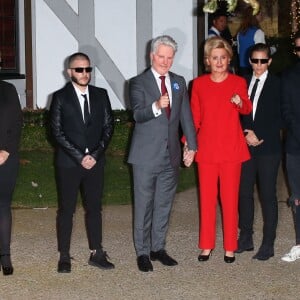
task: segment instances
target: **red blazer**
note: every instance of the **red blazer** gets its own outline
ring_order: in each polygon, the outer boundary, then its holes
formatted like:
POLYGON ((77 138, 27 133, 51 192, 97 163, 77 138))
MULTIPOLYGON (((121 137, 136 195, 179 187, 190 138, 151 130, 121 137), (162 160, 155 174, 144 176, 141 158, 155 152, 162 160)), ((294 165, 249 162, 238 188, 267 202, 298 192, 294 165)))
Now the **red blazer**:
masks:
POLYGON ((246 81, 241 77, 231 74, 222 82, 213 82, 210 78, 210 74, 206 74, 195 79, 193 83, 192 91, 191 106, 195 128, 197 133, 198 151, 195 158, 196 162, 216 163, 233 162, 242 162, 248 160, 250 156, 241 126, 239 114, 249 114, 252 109, 252 104, 248 97, 246 81), (241 108, 230 102, 231 98, 234 94, 238 94, 241 97, 243 104, 241 108))

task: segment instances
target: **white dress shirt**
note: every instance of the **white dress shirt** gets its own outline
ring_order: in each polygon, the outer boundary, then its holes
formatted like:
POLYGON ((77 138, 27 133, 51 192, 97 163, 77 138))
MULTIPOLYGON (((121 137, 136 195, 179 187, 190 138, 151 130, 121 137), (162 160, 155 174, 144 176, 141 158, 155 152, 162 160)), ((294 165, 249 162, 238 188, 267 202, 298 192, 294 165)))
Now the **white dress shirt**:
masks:
POLYGON ((248 90, 248 93, 249 97, 250 97, 254 84, 257 78, 259 79, 259 81, 257 87, 257 88, 254 99, 253 100, 253 107, 252 114, 253 120, 254 120, 257 107, 259 98, 261 93, 266 79, 268 74, 268 70, 267 70, 259 77, 257 77, 253 74, 248 90))
POLYGON ((89 94, 88 85, 85 91, 84 92, 80 91, 78 87, 73 84, 76 93, 78 98, 82 113, 83 121, 84 119, 84 100, 85 100, 83 96, 81 95, 85 94, 87 95, 88 105, 89 111, 90 113, 90 107, 89 94))

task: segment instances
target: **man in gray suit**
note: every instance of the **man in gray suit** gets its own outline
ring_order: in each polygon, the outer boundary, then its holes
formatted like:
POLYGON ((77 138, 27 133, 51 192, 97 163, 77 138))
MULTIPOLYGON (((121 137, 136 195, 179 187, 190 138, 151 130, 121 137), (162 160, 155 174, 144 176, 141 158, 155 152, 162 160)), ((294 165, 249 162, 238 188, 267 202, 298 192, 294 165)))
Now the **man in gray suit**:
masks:
POLYGON ((137 262, 139 270, 144 272, 153 271, 151 260, 157 260, 168 266, 178 265, 176 261, 168 255, 165 249, 166 235, 171 208, 177 186, 181 154, 179 131, 180 124, 186 139, 184 154, 184 162, 187 167, 192 163, 196 149, 196 139, 186 86, 184 78, 169 71, 172 65, 177 47, 176 42, 169 36, 163 35, 152 40, 150 57, 152 66, 141 74, 131 79, 129 87, 130 101, 134 116, 135 124, 128 161, 133 166, 134 192, 134 242, 137 255, 137 262))

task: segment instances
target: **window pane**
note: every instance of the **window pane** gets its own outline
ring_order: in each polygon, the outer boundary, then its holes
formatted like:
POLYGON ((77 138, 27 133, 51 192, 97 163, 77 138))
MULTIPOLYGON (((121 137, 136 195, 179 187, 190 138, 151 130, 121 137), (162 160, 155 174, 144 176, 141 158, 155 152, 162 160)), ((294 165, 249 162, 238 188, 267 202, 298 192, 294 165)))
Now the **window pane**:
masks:
POLYGON ((16 32, 16 0, 0 0, 0 41, 1 63, 2 68, 1 72, 13 71, 17 71, 17 61, 16 32))

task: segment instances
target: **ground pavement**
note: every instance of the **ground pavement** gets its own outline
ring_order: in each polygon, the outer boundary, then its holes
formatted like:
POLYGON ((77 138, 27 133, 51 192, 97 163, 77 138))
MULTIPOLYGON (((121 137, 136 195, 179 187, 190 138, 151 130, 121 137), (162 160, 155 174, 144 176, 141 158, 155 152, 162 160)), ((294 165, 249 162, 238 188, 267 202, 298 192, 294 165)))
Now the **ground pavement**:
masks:
MULTIPOLYGON (((172 212, 167 245, 167 251, 180 263, 175 267, 166 267, 154 261, 154 271, 149 273, 139 272, 136 265, 136 259, 132 241, 132 209, 130 205, 105 207, 103 211, 104 235, 103 246, 116 266, 114 270, 104 271, 87 265, 89 254, 83 220, 83 212, 80 207, 75 214, 71 254, 74 257, 71 274, 60 274, 56 272, 58 256, 56 246, 55 219, 56 209, 14 209, 13 214, 13 231, 12 254, 15 270, 13 276, 0 276, 0 299, 104 299, 237 299, 300 299, 299 277, 300 267, 300 260, 293 263, 281 262, 280 257, 294 245, 294 233, 290 210, 286 205, 287 192, 282 176, 280 176, 278 197, 279 205, 279 222, 274 257, 267 261, 263 262, 252 259, 254 252, 249 252, 237 255, 236 263, 228 264, 223 262, 222 234, 219 215, 218 222, 217 245, 209 261, 200 263, 196 260, 199 253, 197 248, 198 236, 198 223, 197 190, 193 189, 177 194, 172 212)), ((254 239, 256 251, 261 240, 261 232, 262 224, 259 204, 257 202, 254 239)))

